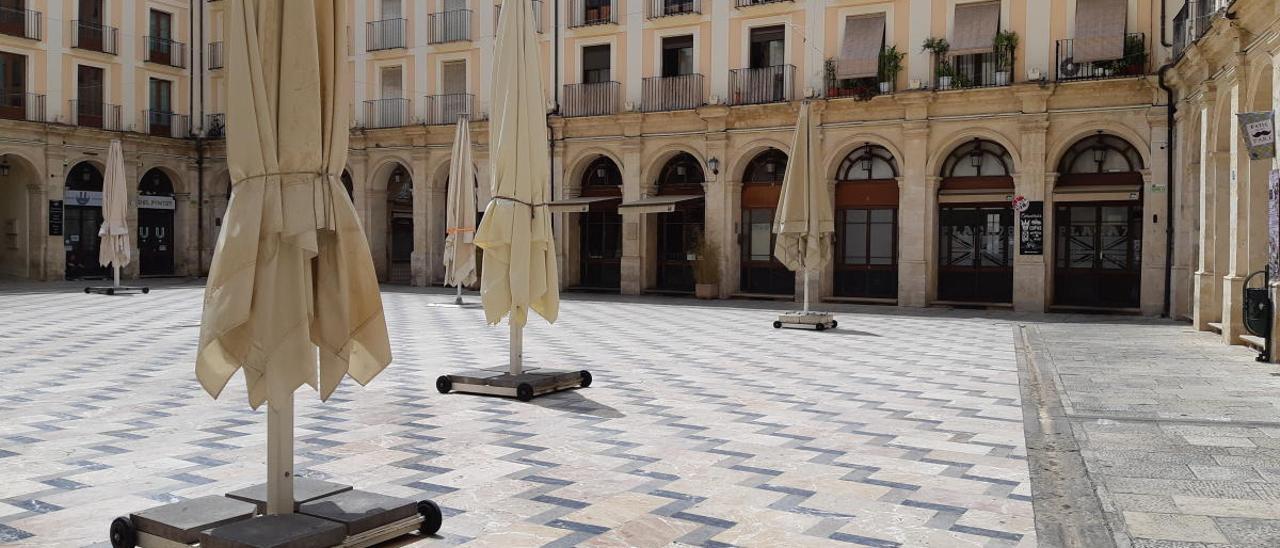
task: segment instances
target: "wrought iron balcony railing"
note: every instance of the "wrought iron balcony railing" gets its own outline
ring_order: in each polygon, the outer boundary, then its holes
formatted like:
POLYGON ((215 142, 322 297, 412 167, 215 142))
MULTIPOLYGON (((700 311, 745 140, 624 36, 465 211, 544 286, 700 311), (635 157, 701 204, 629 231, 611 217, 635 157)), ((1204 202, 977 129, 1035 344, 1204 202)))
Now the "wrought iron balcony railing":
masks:
POLYGON ((461 9, 428 14, 428 43, 436 44, 471 40, 471 10, 461 9))
POLYGON ((108 26, 93 22, 74 20, 71 23, 71 47, 81 49, 111 54, 115 55, 118 51, 118 29, 108 26))
POLYGON ((95 101, 70 100, 71 125, 96 128, 112 131, 122 131, 122 117, 120 105, 109 104, 95 101))
POLYGON ((369 100, 364 101, 365 108, 364 127, 370 129, 402 127, 413 124, 411 100, 407 98, 385 98, 387 99, 369 100))
POLYGON ((224 67, 223 50, 223 42, 220 41, 216 42, 211 42, 208 47, 208 58, 207 65, 209 69, 221 69, 224 67))
POLYGON ((225 120, 225 114, 221 113, 214 113, 205 115, 204 136, 211 139, 220 139, 225 138, 226 131, 225 120))
POLYGON ((406 47, 406 19, 399 18, 376 21, 366 23, 366 51, 371 52, 406 47))
POLYGON ((40 94, 20 92, 7 92, 0 91, 0 119, 19 120, 43 122, 47 120, 45 108, 45 96, 40 94))
POLYGON ((1014 81, 1012 69, 1015 65, 1013 49, 1003 48, 991 52, 966 55, 959 55, 942 59, 934 58, 935 89, 942 90, 1004 86, 1010 85, 1014 81))
POLYGON ((729 70, 729 102, 734 105, 758 104, 791 101, 794 95, 796 69, 794 65, 777 65, 768 67, 737 69, 729 70))
POLYGON ((702 14, 702 4, 701 0, 648 0, 648 17, 650 19, 683 15, 692 14, 702 14))
POLYGON ((1231 0, 1187 0, 1185 4, 1175 17, 1173 22, 1174 32, 1173 41, 1174 45, 1173 52, 1174 57, 1180 56, 1187 48, 1193 44, 1211 28, 1214 17, 1225 9, 1230 4, 1231 0))
POLYGON ((185 68, 186 54, 186 47, 185 43, 174 41, 168 38, 149 36, 143 36, 144 48, 144 61, 181 68, 185 68))
POLYGON ((1057 40, 1056 51, 1056 80, 1061 81, 1102 79, 1140 76, 1147 73, 1147 57, 1145 35, 1140 32, 1125 35, 1123 53, 1120 58, 1087 62, 1077 62, 1074 58, 1074 39, 1057 40))
POLYGON ((570 84, 564 86, 564 99, 561 112, 564 117, 571 117, 598 116, 616 114, 619 110, 621 99, 621 83, 614 81, 607 82, 570 84))
POLYGON ((771 4, 785 2, 794 2, 794 0, 735 0, 736 6, 737 8, 752 6, 771 4))
MULTIPOLYGON (((826 98, 853 98, 861 100, 867 100, 876 96, 893 93, 896 85, 895 78, 888 75, 882 62, 875 76, 860 78, 838 78, 836 69, 839 59, 827 59, 824 78, 825 94, 826 98)), ((882 47, 879 59, 883 60, 884 47, 882 47)))
POLYGON ((41 12, 30 10, 24 10, 0 7, 0 34, 35 40, 41 40, 43 35, 43 22, 41 12))
POLYGON ((474 103, 474 96, 470 94, 442 94, 425 96, 425 113, 424 120, 427 125, 446 125, 455 124, 459 118, 465 116, 471 119, 479 119, 473 109, 474 103))
POLYGON ((569 26, 571 28, 608 24, 618 24, 618 13, 617 0, 571 0, 571 8, 569 26))
POLYGON ((669 77, 651 77, 643 79, 641 110, 645 112, 670 111, 695 109, 705 104, 705 91, 703 74, 689 74, 669 77))
POLYGON ((142 111, 144 123, 143 133, 152 136, 174 138, 186 138, 190 136, 190 116, 166 111, 150 110, 142 111))

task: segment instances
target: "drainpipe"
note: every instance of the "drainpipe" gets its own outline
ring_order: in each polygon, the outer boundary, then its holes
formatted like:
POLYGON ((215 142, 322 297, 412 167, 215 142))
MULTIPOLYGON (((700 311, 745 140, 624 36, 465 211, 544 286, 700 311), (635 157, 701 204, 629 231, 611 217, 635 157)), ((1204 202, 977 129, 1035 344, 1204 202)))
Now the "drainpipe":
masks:
POLYGON ((1166 240, 1165 279, 1163 301, 1163 316, 1171 318, 1171 291, 1174 244, 1174 223, 1175 217, 1174 196, 1175 138, 1175 121, 1176 107, 1174 90, 1167 85, 1166 74, 1173 67, 1173 63, 1168 63, 1160 68, 1158 74, 1158 85, 1167 95, 1167 145, 1168 149, 1166 154, 1167 168, 1167 179, 1166 190, 1167 196, 1166 219, 1166 240))
MULTIPOLYGON (((196 67, 191 70, 193 85, 189 85, 189 92, 195 96, 195 87, 194 82, 198 82, 199 88, 198 100, 201 132, 196 137, 197 195, 197 262, 195 270, 198 277, 206 274, 204 264, 204 225, 205 219, 204 202, 204 153, 203 124, 204 112, 203 45, 204 41, 203 26, 204 13, 203 4, 200 0, 193 0, 192 17, 190 22, 192 29, 190 35, 197 39, 193 41, 193 58, 197 61, 196 67), (199 14, 201 24, 197 27, 195 13, 199 14)), ((189 104, 195 105, 197 100, 193 97, 189 104)))

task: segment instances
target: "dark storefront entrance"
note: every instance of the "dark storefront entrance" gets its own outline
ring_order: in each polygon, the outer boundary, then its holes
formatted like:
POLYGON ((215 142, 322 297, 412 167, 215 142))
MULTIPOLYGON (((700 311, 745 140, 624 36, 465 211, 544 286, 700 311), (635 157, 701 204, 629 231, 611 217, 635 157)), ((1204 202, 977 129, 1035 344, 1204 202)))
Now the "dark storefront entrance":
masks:
POLYGON ((63 234, 66 260, 65 275, 67 279, 104 278, 109 274, 108 269, 99 265, 99 242, 98 231, 103 221, 102 206, 103 175, 95 166, 87 162, 82 162, 73 167, 68 174, 65 185, 63 234))
POLYGON ((795 275, 774 257, 775 236, 772 229, 777 205, 781 192, 781 186, 788 160, 786 154, 776 149, 769 149, 753 158, 744 172, 742 196, 740 289, 744 293, 779 295, 795 295, 795 275))
POLYGON ((175 274, 175 220, 176 204, 172 182, 165 173, 157 169, 153 169, 147 173, 139 184, 138 215, 138 251, 140 276, 171 276, 175 274))
POLYGON ((1014 244, 1014 214, 1011 205, 1014 189, 1012 159, 1004 148, 994 142, 975 139, 954 150, 944 163, 939 191, 939 224, 937 301, 988 303, 1012 303, 1014 244))
POLYGON ((887 149, 873 145, 866 145, 850 153, 843 161, 837 173, 835 204, 836 210, 836 263, 834 267, 834 296, 864 299, 896 299, 898 283, 897 256, 898 204, 897 163, 887 149))
POLYGON ((589 203, 587 211, 578 214, 580 236, 579 240, 580 268, 578 288, 618 291, 621 284, 622 231, 621 219, 617 207, 621 197, 622 176, 618 167, 610 158, 601 156, 591 163, 583 174, 581 196, 585 198, 617 198, 589 203))
MULTIPOLYGON (((656 288, 660 290, 692 293, 696 287, 693 269, 703 237, 705 217, 703 200, 689 200, 680 203, 673 211, 658 214, 656 288)), ((665 165, 657 180, 659 196, 703 196, 704 173, 699 161, 688 153, 680 153, 665 165)))
POLYGON ((397 165, 390 176, 387 185, 388 230, 387 234, 388 250, 388 270, 387 279, 388 283, 407 284, 412 281, 412 268, 411 261, 414 243, 413 194, 412 181, 404 167, 397 165))

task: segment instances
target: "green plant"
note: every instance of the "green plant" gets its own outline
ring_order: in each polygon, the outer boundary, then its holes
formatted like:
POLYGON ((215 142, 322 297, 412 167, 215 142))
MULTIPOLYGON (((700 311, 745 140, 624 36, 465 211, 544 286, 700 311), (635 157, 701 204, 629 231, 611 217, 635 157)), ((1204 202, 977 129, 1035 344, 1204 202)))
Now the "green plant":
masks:
POLYGON ((903 60, 906 56, 906 52, 899 52, 894 45, 882 50, 879 59, 879 65, 881 81, 890 82, 894 82, 901 71, 903 67, 903 60))
POLYGON ((1014 53, 1019 43, 1019 37, 1016 32, 1002 30, 997 33, 993 42, 993 47, 996 57, 997 70, 1004 71, 1011 70, 1013 63, 1014 53))
POLYGON ((712 284, 718 284, 720 280, 719 261, 719 248, 717 244, 700 234, 694 245, 696 256, 693 266, 695 282, 703 285, 712 284))
POLYGON ((950 46, 948 41, 944 38, 930 37, 925 39, 922 45, 922 51, 928 51, 932 53, 936 56, 941 56, 946 55, 949 51, 950 46))

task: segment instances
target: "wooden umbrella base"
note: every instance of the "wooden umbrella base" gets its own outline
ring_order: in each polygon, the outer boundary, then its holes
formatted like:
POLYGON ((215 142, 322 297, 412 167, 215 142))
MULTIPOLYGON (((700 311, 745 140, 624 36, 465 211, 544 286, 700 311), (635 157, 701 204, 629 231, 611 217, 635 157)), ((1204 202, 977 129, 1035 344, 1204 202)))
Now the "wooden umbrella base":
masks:
POLYGON ((149 293, 149 287, 141 286, 91 286, 83 288, 86 294, 98 294, 113 295, 129 293, 140 293, 145 294, 149 293))
POLYGON ((591 385, 592 379, 590 372, 584 370, 574 371, 530 368, 515 376, 505 370, 475 370, 452 375, 444 375, 437 378, 436 385, 439 392, 446 393, 453 391, 473 394, 492 395, 517 398, 521 401, 529 401, 538 396, 578 387, 585 388, 591 385))
POLYGON ((348 486, 303 478, 295 478, 295 514, 263 515, 267 490, 264 484, 231 493, 224 497, 207 496, 153 508, 116 519, 111 525, 110 538, 113 548, 188 548, 194 546, 205 548, 255 548, 332 547, 357 548, 371 546, 415 532, 428 536, 435 534, 441 526, 443 517, 438 505, 428 500, 415 501, 355 490, 348 486))
POLYGON ((838 323, 835 319, 833 314, 822 312, 787 312, 780 314, 778 318, 773 324, 774 328, 790 327, 795 328, 811 329, 819 331, 836 328, 838 323))

